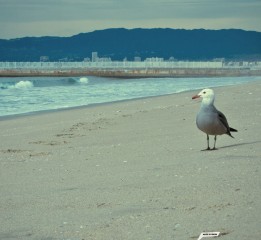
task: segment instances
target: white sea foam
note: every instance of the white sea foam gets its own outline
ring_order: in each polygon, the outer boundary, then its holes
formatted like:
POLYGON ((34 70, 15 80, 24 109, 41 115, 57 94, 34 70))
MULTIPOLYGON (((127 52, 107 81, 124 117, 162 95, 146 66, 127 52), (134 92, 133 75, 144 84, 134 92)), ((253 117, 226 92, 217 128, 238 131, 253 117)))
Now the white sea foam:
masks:
POLYGON ((80 83, 83 84, 88 84, 89 80, 87 77, 81 77, 79 80, 80 83))
POLYGON ((30 81, 20 81, 14 85, 14 88, 32 88, 33 87, 33 83, 30 81))

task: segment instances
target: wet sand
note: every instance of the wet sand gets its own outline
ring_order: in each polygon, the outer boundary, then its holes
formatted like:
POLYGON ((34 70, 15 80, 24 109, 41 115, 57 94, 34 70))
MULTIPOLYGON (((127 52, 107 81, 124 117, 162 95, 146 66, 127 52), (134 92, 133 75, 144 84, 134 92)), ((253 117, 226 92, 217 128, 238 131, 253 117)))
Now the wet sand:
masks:
POLYGON ((200 151, 206 147, 206 136, 196 128, 194 119, 201 103, 190 100, 198 91, 188 92, 166 96, 149 98, 63 111, 18 117, 0 121, 0 239, 31 239, 54 240, 58 239, 89 240, 112 239, 116 240, 129 239, 176 239, 180 240, 197 239, 202 231, 221 231, 220 239, 235 239, 240 240, 261 238, 261 180, 260 176, 261 158, 261 132, 260 128, 261 116, 261 81, 251 83, 214 89, 216 94, 216 107, 226 115, 231 127, 238 129, 238 133, 233 133, 235 139, 225 136, 217 137, 217 151, 200 151))

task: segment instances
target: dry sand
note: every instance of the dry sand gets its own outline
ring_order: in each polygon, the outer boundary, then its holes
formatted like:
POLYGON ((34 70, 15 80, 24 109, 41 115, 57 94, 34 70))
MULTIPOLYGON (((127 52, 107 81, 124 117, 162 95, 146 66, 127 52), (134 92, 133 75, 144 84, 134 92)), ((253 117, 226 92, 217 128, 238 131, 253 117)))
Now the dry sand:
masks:
POLYGON ((217 143, 218 151, 200 151, 206 147, 206 135, 196 128, 195 119, 200 103, 190 100, 198 91, 110 104, 71 110, 27 116, 0 121, 0 239, 33 239, 50 240, 61 239, 82 240, 102 239, 129 240, 161 239, 190 240, 197 239, 202 231, 221 231, 220 239, 253 240, 261 239, 261 181, 260 177, 261 155, 261 132, 260 128, 261 118, 261 80, 255 83, 226 87, 216 88, 216 105, 227 117, 231 127, 238 129, 239 133, 234 133, 235 139, 225 136, 218 137, 217 143))

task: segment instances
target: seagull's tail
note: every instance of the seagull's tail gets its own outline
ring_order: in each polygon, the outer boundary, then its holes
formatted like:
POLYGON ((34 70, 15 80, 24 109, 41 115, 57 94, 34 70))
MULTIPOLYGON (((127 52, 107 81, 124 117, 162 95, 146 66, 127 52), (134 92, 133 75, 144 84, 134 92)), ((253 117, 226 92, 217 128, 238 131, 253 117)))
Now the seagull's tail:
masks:
POLYGON ((230 132, 237 132, 237 130, 230 127, 229 126, 229 131, 227 132, 227 136, 228 135, 233 138, 234 138, 231 134, 230 132))
POLYGON ((235 129, 230 127, 230 132, 239 132, 235 129))

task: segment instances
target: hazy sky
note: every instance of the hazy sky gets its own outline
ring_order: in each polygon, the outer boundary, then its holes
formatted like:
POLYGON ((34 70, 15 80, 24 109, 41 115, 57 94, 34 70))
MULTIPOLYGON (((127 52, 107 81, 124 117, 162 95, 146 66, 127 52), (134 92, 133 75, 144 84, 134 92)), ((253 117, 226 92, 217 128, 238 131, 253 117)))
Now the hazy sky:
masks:
POLYGON ((77 34, 81 32, 89 32, 95 30, 101 29, 122 27, 127 28, 175 28, 194 29, 198 28, 213 29, 225 29, 234 28, 248 30, 253 30, 261 32, 261 0, 0 0, 0 39, 6 39, 30 36, 69 36, 77 34))

